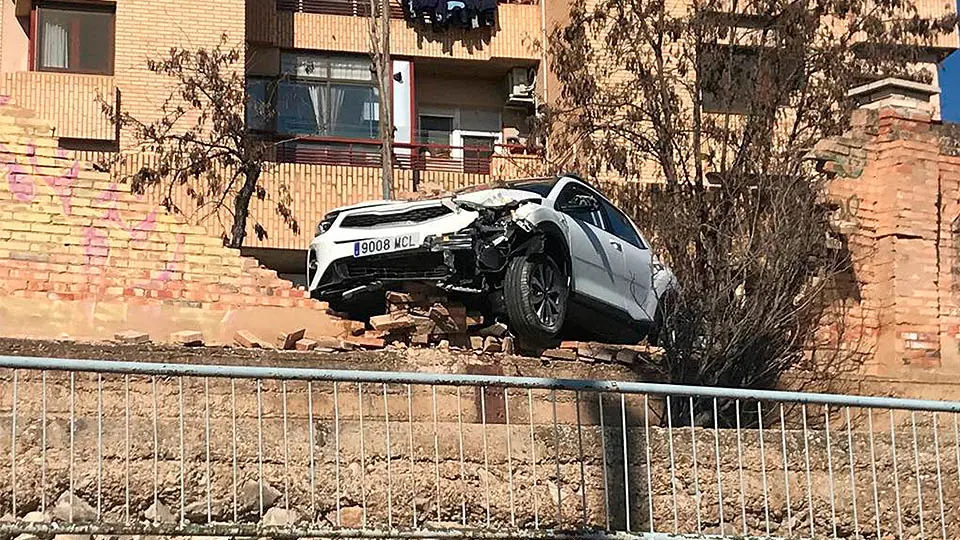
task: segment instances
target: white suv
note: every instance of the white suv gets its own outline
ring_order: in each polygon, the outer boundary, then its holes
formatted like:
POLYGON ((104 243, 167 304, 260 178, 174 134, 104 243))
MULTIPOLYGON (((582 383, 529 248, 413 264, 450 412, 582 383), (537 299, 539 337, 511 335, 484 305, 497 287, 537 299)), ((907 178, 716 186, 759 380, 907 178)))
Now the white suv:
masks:
POLYGON ((547 345, 559 337, 562 329, 592 338, 620 342, 632 342, 656 332, 663 317, 663 305, 677 284, 672 273, 651 251, 650 246, 627 216, 593 188, 575 175, 510 181, 497 188, 476 187, 448 197, 414 202, 378 201, 340 208, 329 213, 320 223, 308 253, 307 280, 313 297, 331 302, 332 309, 357 313, 372 297, 382 301, 382 291, 403 282, 428 282, 458 294, 496 315, 505 316, 512 330, 529 344, 547 345))

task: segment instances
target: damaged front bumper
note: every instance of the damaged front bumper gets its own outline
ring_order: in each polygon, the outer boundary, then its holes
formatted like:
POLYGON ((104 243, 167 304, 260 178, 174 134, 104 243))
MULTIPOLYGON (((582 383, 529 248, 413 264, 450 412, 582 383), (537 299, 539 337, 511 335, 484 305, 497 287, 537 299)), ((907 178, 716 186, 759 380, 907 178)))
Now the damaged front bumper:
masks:
MULTIPOLYGON (((322 300, 347 299, 355 295, 389 288, 390 284, 405 282, 427 282, 444 289, 461 292, 478 294, 490 291, 498 285, 510 257, 519 244, 518 239, 529 235, 530 228, 524 220, 515 218, 512 208, 469 208, 478 216, 470 225, 455 232, 444 234, 425 234, 419 249, 362 257, 346 257, 335 260, 328 266, 311 295, 322 300)), ((308 272, 316 269, 316 255, 311 248, 308 272)))

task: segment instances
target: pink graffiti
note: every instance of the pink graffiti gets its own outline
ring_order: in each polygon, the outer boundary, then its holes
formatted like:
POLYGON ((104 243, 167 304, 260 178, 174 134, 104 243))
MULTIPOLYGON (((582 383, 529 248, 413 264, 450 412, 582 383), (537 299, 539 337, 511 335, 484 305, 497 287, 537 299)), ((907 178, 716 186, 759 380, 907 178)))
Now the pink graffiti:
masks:
MULTIPOLYGON (((36 188, 34 182, 30 177, 40 177, 46 182, 60 199, 66 215, 70 215, 72 210, 70 204, 71 188, 79 174, 79 163, 76 159, 64 172, 58 175, 47 175, 43 174, 36 155, 36 143, 27 143, 26 152, 29 157, 30 169, 17 162, 17 157, 13 155, 5 144, 0 143, 0 153, 3 157, 7 168, 8 183, 12 193, 17 200, 23 202, 32 202, 36 196, 36 188)), ((62 149, 57 149, 57 156, 61 158, 68 158, 68 153, 62 149)))
POLYGON ((8 178, 9 188, 16 200, 23 202, 32 202, 35 198, 35 186, 32 180, 28 177, 26 169, 15 163, 7 164, 8 172, 8 178))
MULTIPOLYGON (((83 229, 83 266, 103 272, 107 268, 111 253, 108 228, 112 226, 128 234, 130 242, 142 243, 150 240, 157 232, 158 207, 154 207, 146 216, 125 221, 120 209, 120 191, 115 181, 96 195, 94 201, 105 210, 101 216, 94 218, 93 223, 83 229)), ((0 167, 6 165, 8 185, 15 200, 28 203, 37 199, 37 184, 41 179, 59 200, 63 209, 63 215, 73 215, 73 189, 79 177, 80 167, 79 161, 75 160, 59 174, 45 174, 37 155, 37 143, 30 141, 23 152, 28 158, 28 163, 19 163, 21 156, 10 151, 6 144, 0 143, 0 167)), ((151 273, 152 279, 136 286, 140 287, 172 280, 178 266, 184 259, 185 234, 180 233, 171 247, 174 253, 158 273, 151 273)), ((56 157, 64 159, 69 157, 69 152, 57 148, 56 157)), ((0 96, 0 106, 6 105, 11 99, 7 96, 0 96)), ((138 194, 135 199, 140 201, 144 198, 138 194)))
MULTIPOLYGON (((136 242, 145 242, 152 234, 156 228, 156 222, 157 210, 155 207, 145 218, 131 228, 127 230, 131 237, 131 241, 136 242)), ((182 241, 182 235, 178 235, 178 241, 182 241)))
MULTIPOLYGON (((64 210, 64 215, 71 215, 72 211, 71 201, 72 187, 79 175, 79 160, 74 160, 71 166, 63 173, 57 176, 43 176, 45 181, 60 199, 64 210)), ((35 174, 39 169, 35 153, 31 155, 31 164, 35 174)), ((60 158, 67 158, 68 154, 65 150, 57 148, 57 156, 60 158)))
POLYGON ((112 183, 108 189, 101 192, 94 201, 98 203, 111 203, 108 207, 105 213, 101 218, 104 222, 113 223, 123 228, 123 221, 117 206, 117 202, 119 197, 119 193, 116 189, 116 183, 112 183))
POLYGON ((110 249, 106 233, 94 227, 86 227, 84 234, 84 265, 92 267, 100 267, 105 265, 109 257, 110 249))

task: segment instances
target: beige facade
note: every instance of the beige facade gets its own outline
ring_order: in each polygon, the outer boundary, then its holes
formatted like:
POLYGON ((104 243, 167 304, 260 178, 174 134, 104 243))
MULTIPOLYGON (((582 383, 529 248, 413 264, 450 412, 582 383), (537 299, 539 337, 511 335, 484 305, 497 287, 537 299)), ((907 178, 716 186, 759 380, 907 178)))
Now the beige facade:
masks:
POLYGON ((230 46, 242 45, 245 34, 245 0, 217 0, 215 10, 206 4, 187 0, 152 1, 148 0, 107 0, 95 3, 98 8, 114 14, 112 68, 108 73, 96 74, 38 70, 36 64, 37 50, 30 37, 37 29, 35 6, 70 7, 56 2, 33 3, 28 0, 2 0, 2 37, 0 94, 12 97, 20 105, 32 109, 55 126, 59 137, 82 140, 87 146, 108 149, 118 146, 117 135, 109 120, 101 112, 100 100, 120 104, 121 108, 147 120, 159 110, 171 90, 167 81, 150 73, 147 67, 147 59, 160 57, 175 46, 195 48, 216 46, 224 35, 230 46))
MULTIPOLYGON (((147 70, 147 59, 163 57, 172 47, 211 48, 226 40, 225 47, 246 46, 247 83, 259 86, 277 110, 277 118, 261 128, 265 136, 288 142, 278 145, 278 164, 266 173, 267 184, 284 185, 293 197, 291 204, 300 231, 285 229, 270 199, 254 203, 253 215, 272 232, 264 239, 248 233, 248 247, 298 250, 307 246, 315 224, 330 208, 379 195, 379 166, 375 159, 377 106, 369 79, 364 73, 369 42, 366 0, 218 0, 214 3, 185 0, 90 0, 83 3, 112 16, 109 70, 97 74, 41 70, 37 59, 51 52, 39 43, 38 9, 73 9, 78 5, 56 0, 0 0, 0 93, 50 123, 63 149, 80 151, 79 157, 93 159, 105 152, 125 151, 133 142, 103 115, 100 101, 113 104, 139 118, 153 120, 172 90, 169 81, 147 70), (351 63, 346 82, 305 72, 297 75, 297 63, 327 62, 334 58, 351 63), (355 99, 355 121, 341 130, 326 108, 332 102, 344 102, 346 91, 368 91, 355 99)), ((398 2, 392 2, 391 49, 395 61, 394 120, 397 130, 396 165, 399 191, 407 191, 425 183, 451 188, 501 177, 540 173, 543 163, 525 149, 535 106, 553 100, 560 92, 543 49, 549 32, 567 20, 571 0, 504 0, 498 6, 495 27, 440 32, 402 19, 398 2), (517 83, 529 83, 530 91, 516 95, 517 83)), ((920 14, 936 14, 955 9, 936 0, 919 0, 920 14)), ((942 53, 958 46, 955 33, 940 44, 942 53)), ((210 222, 214 234, 222 232, 222 224, 210 222)), ((145 157, 132 157, 126 161, 128 168, 145 157)), ((644 177, 656 177, 652 166, 644 177)), ((682 0, 670 4, 682 10, 682 0)))

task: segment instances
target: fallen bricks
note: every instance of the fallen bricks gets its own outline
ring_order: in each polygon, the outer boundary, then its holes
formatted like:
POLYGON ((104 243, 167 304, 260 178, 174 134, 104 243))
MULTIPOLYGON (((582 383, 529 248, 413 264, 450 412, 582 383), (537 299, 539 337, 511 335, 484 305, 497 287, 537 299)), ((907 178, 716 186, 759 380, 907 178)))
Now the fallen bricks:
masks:
MULTIPOLYGON (((489 321, 483 314, 469 310, 463 303, 451 300, 443 290, 425 285, 405 284, 403 290, 386 292, 384 296, 386 314, 372 316, 367 322, 352 320, 341 320, 343 331, 339 336, 307 336, 303 328, 279 334, 273 344, 247 331, 238 331, 234 339, 235 345, 247 348, 274 348, 282 350, 326 352, 381 349, 388 346, 432 346, 442 349, 471 350, 479 354, 517 354, 517 346, 508 326, 500 321, 489 321)), ((540 351, 540 356, 546 360, 577 361, 595 363, 613 363, 627 365, 650 361, 662 353, 661 349, 644 344, 632 345, 617 345, 594 342, 564 341, 555 348, 540 351)))

